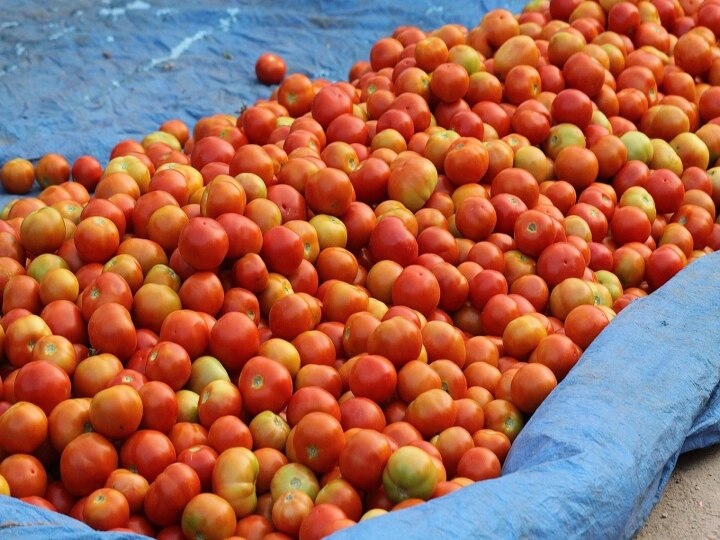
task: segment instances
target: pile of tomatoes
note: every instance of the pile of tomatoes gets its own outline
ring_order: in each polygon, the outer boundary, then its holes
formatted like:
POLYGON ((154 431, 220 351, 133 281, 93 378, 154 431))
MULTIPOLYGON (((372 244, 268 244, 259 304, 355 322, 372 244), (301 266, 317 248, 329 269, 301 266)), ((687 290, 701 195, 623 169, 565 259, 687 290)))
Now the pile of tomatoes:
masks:
POLYGON ((512 443, 525 422, 622 308, 661 286, 686 265, 720 246, 716 207, 720 200, 720 0, 535 0, 518 15, 496 8, 471 29, 451 24, 429 31, 404 26, 372 45, 369 61, 355 62, 345 83, 285 74, 283 59, 267 54, 255 65, 260 80, 281 82, 271 94, 236 115, 220 114, 200 119, 193 127, 171 119, 139 141, 123 140, 114 147, 106 167, 89 155, 70 163, 62 156, 48 153, 35 164, 20 158, 5 163, 0 174, 7 193, 26 193, 37 181, 40 195, 15 199, 2 210, 0 225, 0 355, 0 493, 75 517, 98 530, 127 530, 161 538, 317 539, 357 522, 441 496, 476 481, 497 477, 512 443))

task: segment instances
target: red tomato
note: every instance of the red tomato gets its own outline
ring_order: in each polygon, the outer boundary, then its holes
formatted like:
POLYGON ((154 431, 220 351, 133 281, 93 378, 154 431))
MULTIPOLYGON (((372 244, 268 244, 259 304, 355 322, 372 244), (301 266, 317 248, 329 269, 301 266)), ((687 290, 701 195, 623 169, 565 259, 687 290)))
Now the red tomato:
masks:
POLYGON ((181 258, 197 270, 213 270, 221 264, 228 252, 229 246, 228 234, 220 223, 210 217, 194 217, 182 228, 178 241, 178 247, 181 258))
POLYGON ((48 419, 43 410, 35 404, 25 401, 18 401, 5 410, 0 416, 0 448, 6 453, 24 453, 29 454, 35 452, 40 446, 48 435, 48 419))
POLYGON ((13 497, 19 498, 36 496, 40 497, 46 492, 47 482, 47 474, 41 462, 31 454, 17 453, 5 457, 0 464, 0 477, 4 478, 13 497))
POLYGON ((175 461, 177 454, 171 440, 161 432, 148 429, 142 429, 134 433, 124 441, 120 449, 120 462, 123 467, 136 471, 151 482, 169 465, 175 461))
POLYGON ((285 409, 292 395, 293 387, 292 378, 288 370, 281 364, 269 358, 261 356, 256 356, 249 359, 242 369, 238 382, 244 410, 253 416, 265 410, 269 410, 278 413, 285 409))
POLYGON ((179 522, 185 507, 193 497, 200 493, 201 486, 198 475, 190 466, 183 463, 172 463, 150 483, 144 502, 144 511, 149 520, 157 525, 166 526, 179 522))
POLYGON ((237 523, 235 513, 231 504, 221 497, 212 493, 199 493, 188 502, 183 511, 181 517, 182 531, 186 537, 213 539, 231 538, 236 531, 237 523))
POLYGON ((105 531, 119 527, 124 527, 127 523, 130 516, 130 511, 128 501, 123 493, 114 488, 104 487, 96 490, 88 495, 83 506, 83 519, 86 524, 95 529, 105 531))
POLYGON ((321 412, 311 412, 302 418, 295 427, 294 443, 298 461, 315 472, 326 472, 335 466, 345 444, 345 438, 339 421, 331 415, 321 412))
POLYGON ((102 353, 111 353, 121 360, 127 360, 137 347, 137 333, 129 311, 121 304, 111 302, 100 306, 93 313, 88 322, 88 338, 93 348, 102 353))
POLYGON ((191 359, 188 353, 182 346, 170 341, 161 341, 151 348, 148 354, 145 372, 150 381, 160 381, 165 383, 175 391, 182 389, 189 380, 191 372, 191 359))
POLYGON ((86 496, 96 489, 103 487, 110 473, 118 467, 118 454, 114 446, 104 437, 97 433, 92 432, 81 434, 69 442, 62 452, 60 460, 60 477, 70 493, 77 496, 86 496))
POLYGON ((89 417, 91 425, 95 431, 111 439, 122 439, 127 437, 139 427, 143 414, 143 402, 137 390, 131 386, 124 384, 118 384, 100 391, 93 396, 90 406, 89 417))
POLYGON ((257 326, 252 322, 246 314, 238 312, 229 312, 220 317, 214 325, 210 333, 210 353, 223 363, 226 368, 232 370, 239 370, 244 366, 248 359, 257 353, 260 343, 260 339, 257 326))
POLYGON ((113 488, 121 492, 125 497, 128 503, 130 512, 135 513, 142 509, 144 500, 149 484, 145 478, 138 474, 126 469, 116 469, 108 476, 105 487, 109 488, 113 488))
POLYGON ((14 385, 15 399, 21 401, 28 401, 41 407, 48 416, 56 406, 63 401, 69 399, 71 394, 71 380, 65 371, 56 365, 45 360, 36 360, 26 364, 18 370, 14 385))
POLYGON ((417 396, 408 406, 406 413, 406 420, 420 431, 426 438, 432 436, 453 425, 456 419, 457 409, 457 405, 453 399, 446 391, 439 389, 430 389, 417 396))

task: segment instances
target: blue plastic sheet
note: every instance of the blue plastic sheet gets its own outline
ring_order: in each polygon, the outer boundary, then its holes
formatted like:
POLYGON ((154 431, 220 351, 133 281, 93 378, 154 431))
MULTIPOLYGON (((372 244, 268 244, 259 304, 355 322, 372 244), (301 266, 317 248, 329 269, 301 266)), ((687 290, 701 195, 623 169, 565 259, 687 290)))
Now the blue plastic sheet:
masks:
MULTIPOLYGON (((371 44, 400 24, 413 24, 428 30, 453 21, 471 27, 499 1, 463 2, 419 0, 409 3, 386 0, 371 3, 264 1, 188 3, 150 0, 53 2, 0 0, 0 163, 17 156, 36 158, 49 151, 62 153, 70 160, 89 153, 105 163, 113 144, 124 138, 139 139, 169 118, 180 118, 192 125, 201 116, 220 112, 233 113, 271 91, 255 81, 253 66, 258 54, 270 50, 285 57, 289 70, 334 80, 344 79, 353 61, 367 57, 371 44)), ((663 490, 680 453, 720 441, 720 364, 717 353, 720 343, 717 300, 719 255, 701 258, 658 292, 629 306, 593 344, 576 367, 534 415, 515 442, 500 479, 481 482, 424 505, 377 518, 337 534, 336 538, 629 538, 640 527, 663 490)), ((26 505, 14 499, 0 498, 0 535, 4 538, 100 538, 98 534, 71 519, 26 505)), ((514 0, 509 9, 519 10, 521 3, 514 0)))

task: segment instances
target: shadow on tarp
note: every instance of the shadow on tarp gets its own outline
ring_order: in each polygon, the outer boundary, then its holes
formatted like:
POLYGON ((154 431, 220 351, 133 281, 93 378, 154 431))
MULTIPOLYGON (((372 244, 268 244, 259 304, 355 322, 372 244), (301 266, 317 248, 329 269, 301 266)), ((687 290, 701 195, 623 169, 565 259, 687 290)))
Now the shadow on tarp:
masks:
MULTIPOLYGON (((192 124, 200 117, 219 112, 236 114, 241 107, 269 94, 270 89, 256 83, 252 67, 259 53, 270 49, 286 58, 289 70, 334 80, 344 79, 353 60, 367 58, 370 44, 402 23, 429 29, 456 21, 471 27, 498 1, 464 2, 417 0, 408 5, 383 0, 372 3, 253 1, 231 5, 217 0, 191 4, 165 0, 44 2, 5 0, 0 21, 0 144, 0 163, 16 156, 35 158, 53 150, 72 160, 83 154, 95 155, 105 164, 113 144, 124 138, 138 139, 174 116, 192 124)), ((628 538, 639 528, 662 493, 679 453, 717 443, 720 439, 719 348, 718 307, 713 291, 720 290, 717 276, 718 254, 698 260, 658 292, 630 305, 592 345, 575 368, 534 415, 515 442, 500 479, 481 482, 427 504, 371 520, 337 534, 335 538, 628 538)), ((129 535, 96 533, 77 521, 6 498, 0 498, 0 538, 133 538, 129 535)), ((522 4, 514 0, 509 7, 517 11, 522 4)))

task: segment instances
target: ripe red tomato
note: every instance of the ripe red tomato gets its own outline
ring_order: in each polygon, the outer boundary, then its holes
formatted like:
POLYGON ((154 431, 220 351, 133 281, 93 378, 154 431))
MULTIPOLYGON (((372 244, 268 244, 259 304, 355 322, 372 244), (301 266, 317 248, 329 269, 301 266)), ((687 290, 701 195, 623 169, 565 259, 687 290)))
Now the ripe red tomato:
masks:
POLYGON ((182 531, 186 537, 205 538, 209 539, 216 538, 231 538, 236 531, 237 523, 235 513, 230 503, 218 495, 211 493, 198 493, 185 506, 181 518, 182 531))
POLYGON ((48 480, 46 471, 39 459, 30 454, 18 453, 5 457, 0 464, 0 477, 4 478, 9 488, 10 493, 17 498, 30 497, 34 496, 41 497, 46 491, 48 480))
POLYGON ((285 409, 292 395, 293 386, 291 374, 284 366, 272 359, 261 356, 256 356, 249 359, 242 368, 238 382, 244 408, 250 415, 255 415, 263 411, 268 410, 278 413, 285 409))
POLYGON ((141 429, 132 434, 125 440, 120 448, 120 463, 123 467, 136 471, 151 482, 169 465, 175 461, 177 454, 171 440, 164 434, 158 431, 147 429, 141 429))
POLYGON ((30 362, 19 369, 15 378, 14 389, 16 400, 30 402, 41 407, 48 416, 56 406, 63 401, 69 399, 71 395, 71 380, 67 373, 56 365, 45 360, 36 360, 30 362))
POLYGON ((105 531, 125 526, 129 520, 130 514, 129 504, 124 494, 116 489, 108 487, 104 487, 96 490, 88 495, 83 506, 83 519, 86 524, 95 529, 105 531))
POLYGON ((146 494, 144 502, 144 511, 149 520, 156 525, 167 526, 179 522, 185 507, 191 499, 200 493, 201 486, 198 475, 190 466, 183 463, 176 462, 171 464, 151 482, 146 494))
POLYGON ((124 384, 118 384, 100 391, 93 396, 90 406, 89 417, 91 425, 95 431, 110 439, 124 439, 139 428, 143 413, 143 402, 137 390, 131 386, 124 384))
POLYGON ((19 453, 30 454, 36 451, 44 441, 48 434, 48 419, 42 409, 36 405, 26 401, 18 401, 12 405, 0 415, 0 449, 10 454, 19 453))
POLYGON ((118 467, 118 454, 114 446, 104 437, 98 433, 90 432, 81 434, 69 442, 62 452, 60 460, 60 474, 63 482, 70 493, 80 497, 86 496, 96 489, 103 487, 110 473, 118 467))
POLYGON ((137 332, 129 312, 122 304, 111 302, 99 306, 90 317, 88 323, 88 336, 90 343, 95 350, 102 353, 111 353, 121 360, 127 360, 135 350, 137 346, 137 332))
POLYGON ((298 461, 316 473, 327 472, 335 466, 345 445, 345 439, 342 426, 338 420, 329 414, 321 412, 311 412, 303 417, 295 427, 294 443, 298 461))
POLYGON ((194 217, 182 228, 178 241, 178 247, 181 258, 197 270, 213 270, 221 264, 228 252, 229 246, 229 239, 227 233, 220 223, 210 217, 194 217))

